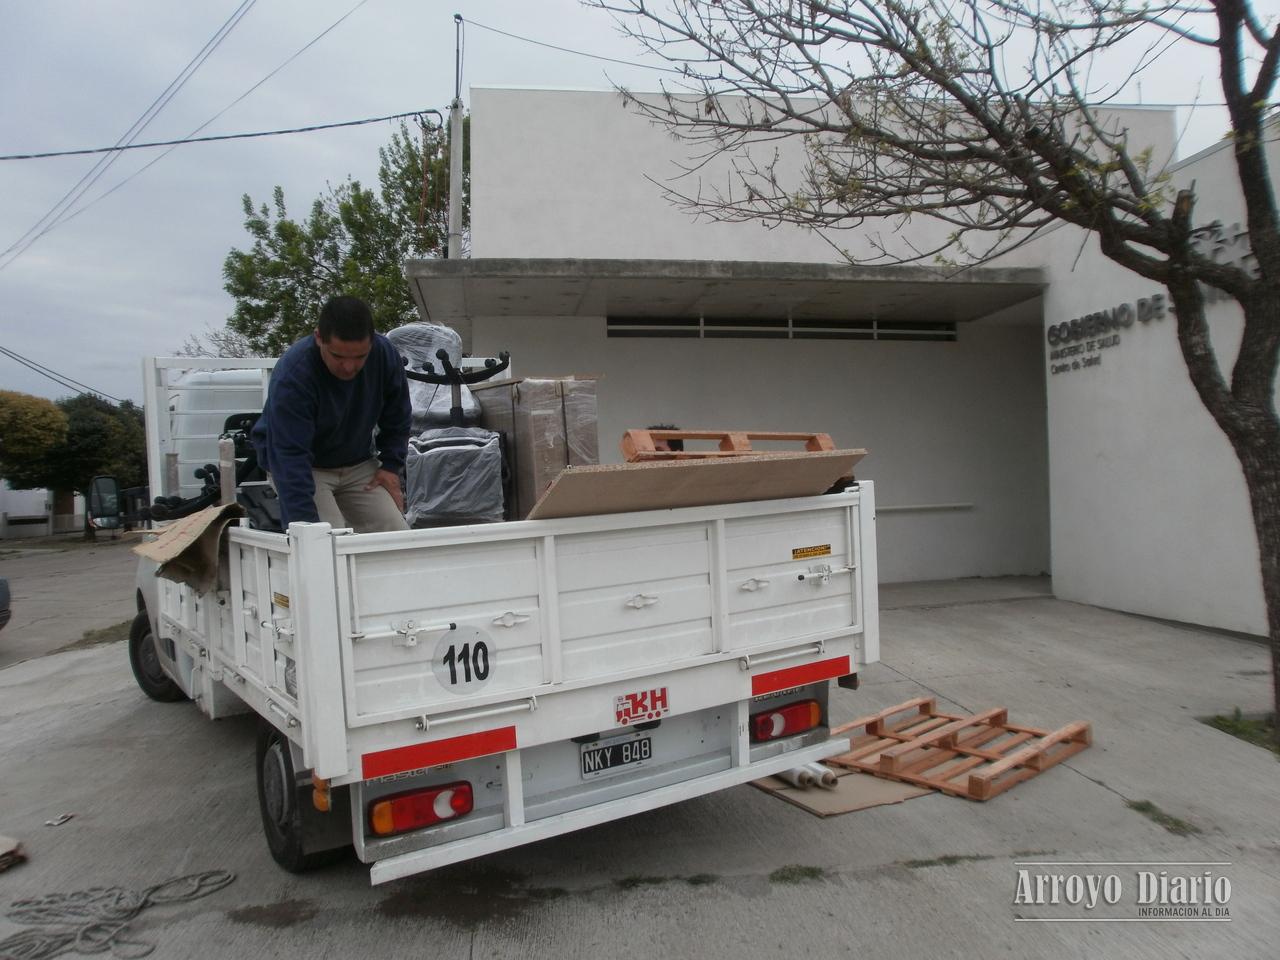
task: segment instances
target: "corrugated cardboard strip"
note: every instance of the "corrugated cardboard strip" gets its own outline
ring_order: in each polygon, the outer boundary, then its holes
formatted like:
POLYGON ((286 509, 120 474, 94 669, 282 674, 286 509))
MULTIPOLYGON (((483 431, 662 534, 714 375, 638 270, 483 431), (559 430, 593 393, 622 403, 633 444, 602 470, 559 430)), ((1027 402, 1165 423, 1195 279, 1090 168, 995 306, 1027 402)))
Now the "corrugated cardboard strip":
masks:
POLYGON ((164 529, 155 540, 136 545, 132 550, 137 554, 157 562, 159 567, 155 575, 191 586, 198 593, 205 593, 214 587, 217 580, 222 533, 231 521, 244 515, 244 510, 237 502, 211 507, 177 521, 164 529))

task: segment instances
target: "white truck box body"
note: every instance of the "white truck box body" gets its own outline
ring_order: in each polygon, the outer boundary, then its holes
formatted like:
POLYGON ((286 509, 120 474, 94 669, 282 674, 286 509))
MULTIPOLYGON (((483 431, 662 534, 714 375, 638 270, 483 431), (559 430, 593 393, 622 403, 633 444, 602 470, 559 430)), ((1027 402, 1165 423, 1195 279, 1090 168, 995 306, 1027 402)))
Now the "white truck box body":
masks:
MULTIPOLYGON (((234 526, 228 530, 228 562, 217 589, 203 595, 161 578, 149 608, 157 638, 173 640, 171 673, 211 718, 252 709, 293 741, 302 766, 351 796, 352 841, 376 883, 707 793, 847 750, 847 739, 829 737, 825 721, 826 683, 878 660, 874 492, 867 482, 845 493, 797 499, 372 534, 331 530, 327 524, 293 524, 287 535, 234 526), (471 782, 476 810, 465 818, 388 839, 367 835, 367 804, 406 785, 452 780, 471 782), (786 739, 755 744, 748 729, 751 713, 804 697, 818 698, 825 720, 817 729, 786 739), (632 759, 621 768, 587 769, 614 748, 632 759)), ((164 438, 147 409, 153 467, 181 441, 181 417, 170 417, 164 438)), ((148 362, 147 372, 159 395, 175 397, 177 361, 148 362)))

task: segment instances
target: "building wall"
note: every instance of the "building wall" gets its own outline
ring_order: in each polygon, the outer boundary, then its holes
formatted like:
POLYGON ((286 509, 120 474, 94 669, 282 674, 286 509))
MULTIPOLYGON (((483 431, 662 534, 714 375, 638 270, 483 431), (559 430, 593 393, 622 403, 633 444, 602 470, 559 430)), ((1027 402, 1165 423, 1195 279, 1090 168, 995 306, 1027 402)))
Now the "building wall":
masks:
MULTIPOLYGON (((1256 634, 1267 632, 1257 548, 1244 479, 1234 453, 1193 389, 1177 342, 1175 317, 1165 306, 1163 319, 1136 320, 1104 345, 1104 338, 1087 338, 1074 356, 1056 356, 1046 333, 1053 325, 1165 293, 1159 285, 1139 278, 1106 260, 1095 243, 1073 228, 1061 228, 1021 254, 1045 264, 1050 283, 1045 296, 1043 349, 1047 383, 1053 583, 1059 597, 1154 616, 1256 634)), ((1194 220, 1198 226, 1221 220, 1230 238, 1237 234, 1244 213, 1230 148, 1224 144, 1175 168, 1174 185, 1196 182, 1198 201, 1194 220)), ((1220 365, 1228 378, 1239 346, 1243 318, 1235 303, 1219 302, 1208 307, 1209 328, 1220 365)), ((1247 243, 1218 244, 1219 259, 1236 260, 1247 251, 1247 243)), ((1272 170, 1280 163, 1280 151, 1271 143, 1272 170)))
POLYGON ((600 455, 605 462, 620 461, 618 446, 624 430, 668 421, 687 428, 827 431, 841 447, 864 447, 870 451, 855 473, 878 484, 881 577, 885 582, 1010 574, 1039 574, 1049 569, 1047 457, 1039 330, 1033 327, 978 323, 963 325, 955 343, 632 339, 606 338, 604 318, 477 318, 474 331, 476 352, 484 355, 510 349, 518 377, 599 374, 600 455))
POLYGON ((55 501, 59 499, 50 490, 12 490, 7 483, 0 479, 0 539, 12 539, 42 536, 79 529, 83 524, 84 516, 83 496, 77 495, 65 497, 69 513, 59 512, 55 501))
MULTIPOLYGON (((1080 602, 1251 633, 1266 631, 1254 533, 1242 474, 1230 447, 1201 404, 1186 374, 1172 315, 1132 323, 1106 344, 1086 340, 1075 355, 1053 357, 1046 330, 1089 313, 1152 299, 1164 291, 1105 260, 1093 239, 1064 226, 998 262, 1002 266, 1040 266, 1048 278, 1041 328, 985 322, 962 325, 958 344, 886 344, 813 342, 606 340, 602 319, 482 320, 477 327, 478 350, 512 349, 521 373, 601 372, 601 449, 612 452, 623 429, 666 419, 688 425, 828 430, 842 444, 870 448, 858 475, 879 481, 882 574, 885 581, 1052 570, 1057 595, 1080 602), (887 508, 948 504, 973 508, 897 511, 887 508)), ((797 228, 701 222, 663 199, 660 184, 690 158, 686 147, 627 111, 611 92, 473 90, 473 249, 476 257, 576 257, 836 261, 840 254, 821 238, 797 228)), ((1174 184, 1197 183, 1197 224, 1237 224, 1244 216, 1230 149, 1224 144, 1174 168, 1174 184)), ((1112 119, 1128 127, 1133 145, 1151 144, 1156 166, 1172 158, 1176 134, 1170 110, 1124 107, 1112 119)), ((1220 302, 1209 309, 1214 343, 1227 376, 1239 345, 1241 318, 1236 306, 1220 302)), ((917 218, 904 233, 924 243, 936 228, 917 218)), ((724 182, 725 167, 714 162, 700 172, 703 185, 724 182)), ((866 253, 867 238, 836 233, 834 243, 866 253)), ((803 159, 790 143, 782 163, 794 170, 803 159)), ((1272 170, 1280 169, 1280 142, 1269 143, 1272 170)), ((1243 248, 1226 243, 1219 255, 1235 259, 1243 248)), ((697 177, 676 182, 696 190, 697 177)))
MULTIPOLYGON (((687 193, 705 193, 730 182, 730 167, 724 159, 700 159, 696 147, 675 141, 666 131, 625 108, 617 92, 495 88, 472 88, 472 256, 476 258, 535 257, 735 260, 799 262, 842 262, 841 248, 861 257, 872 255, 873 241, 907 253, 907 241, 926 249, 953 229, 918 216, 904 228, 898 222, 829 233, 829 241, 811 231, 790 225, 765 225, 760 222, 719 223, 695 216, 664 199, 664 186, 687 193)), ((1172 156, 1175 133, 1171 109, 1129 107, 1100 113, 1103 124, 1124 125, 1135 144, 1151 145, 1156 161, 1172 156)), ((783 176, 799 171, 805 159, 802 142, 794 138, 755 147, 752 155, 764 164, 778 151, 783 176)))
MULTIPOLYGON (((1097 494, 1098 458, 1089 452, 1093 416, 1085 375, 1053 382, 1049 393, 1059 408, 1051 430, 1046 423, 1046 363, 1042 328, 993 320, 962 325, 955 344, 607 339, 600 317, 505 319, 477 317, 472 348, 479 352, 511 349, 520 375, 600 373, 601 450, 612 460, 623 429, 664 421, 690 426, 829 431, 839 444, 870 449, 858 475, 879 482, 881 574, 886 581, 1041 572, 1063 568, 1066 596, 1129 609, 1159 607, 1162 598, 1130 602, 1131 586, 1095 565, 1109 535, 1133 551, 1123 518, 1152 471, 1140 464, 1144 408, 1130 404, 1108 458, 1130 464, 1109 482, 1125 488, 1083 533, 1097 494), (1054 557, 1050 562, 1050 441, 1061 448, 1054 457, 1054 557)), ((832 234, 829 241, 802 228, 698 219, 663 198, 663 184, 691 193, 727 183, 727 165, 715 159, 687 177, 680 170, 698 161, 689 147, 627 109, 614 92, 477 88, 472 90, 472 252, 476 258, 606 258, 840 262, 843 249, 865 256, 876 241, 925 245, 945 228, 917 217, 899 233, 899 224, 832 234)), ((1112 111, 1108 122, 1128 127, 1133 144, 1151 145, 1157 164, 1172 156, 1176 134, 1170 109, 1125 108, 1112 111)), ((1049 265, 1057 278, 1069 273, 1076 252, 1062 235, 1008 258, 1011 265, 1049 265)), ((1103 282, 1087 274, 1048 292, 1044 306, 1057 317, 1103 282)), ((780 144, 782 169, 796 171, 805 157, 795 139, 780 144)), ((1170 372, 1162 365, 1148 375, 1157 391, 1170 372)))

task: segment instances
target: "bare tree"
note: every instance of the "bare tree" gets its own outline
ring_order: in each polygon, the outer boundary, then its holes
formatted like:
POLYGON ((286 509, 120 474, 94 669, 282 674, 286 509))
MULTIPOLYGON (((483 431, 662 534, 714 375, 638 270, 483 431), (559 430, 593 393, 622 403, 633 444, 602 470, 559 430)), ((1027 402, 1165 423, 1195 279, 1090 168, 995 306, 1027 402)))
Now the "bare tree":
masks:
POLYGON ((1268 621, 1276 702, 1280 704, 1280 426, 1274 401, 1280 340, 1280 230, 1265 145, 1280 56, 1280 29, 1258 16, 1249 0, 670 0, 659 8, 641 0, 590 0, 614 14, 626 33, 679 68, 684 77, 653 98, 624 95, 633 108, 701 147, 700 161, 729 157, 728 181, 710 190, 695 175, 668 185, 672 200, 719 220, 754 219, 801 224, 828 231, 926 215, 946 225, 928 245, 905 247, 892 237, 844 255, 862 262, 930 259, 960 265, 985 261, 1032 239, 1047 226, 1066 221, 1094 234, 1107 258, 1166 287, 1175 311, 1179 343, 1192 383, 1240 461, 1251 500, 1268 621), (1196 187, 1173 190, 1163 169, 1168 160, 1131 146, 1127 132, 1108 116, 1104 105, 1161 56, 1172 56, 1189 44, 1216 50, 1253 263, 1215 263, 1195 223, 1196 187), (1236 299, 1244 313, 1243 340, 1229 377, 1218 362, 1205 318, 1206 294, 1236 299), (1125 75, 1103 86, 1100 64, 1122 58, 1125 75), (804 161, 791 165, 780 141, 803 139, 804 161))
POLYGON ((203 334, 190 334, 184 343, 176 352, 176 356, 241 358, 261 356, 245 336, 227 327, 215 328, 207 324, 203 334))

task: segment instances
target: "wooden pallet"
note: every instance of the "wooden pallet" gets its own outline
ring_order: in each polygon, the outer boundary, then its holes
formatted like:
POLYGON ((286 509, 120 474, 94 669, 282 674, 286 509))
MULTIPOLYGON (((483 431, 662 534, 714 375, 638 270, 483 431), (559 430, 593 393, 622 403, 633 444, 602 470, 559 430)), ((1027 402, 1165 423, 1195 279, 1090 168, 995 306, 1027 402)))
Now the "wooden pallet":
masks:
POLYGON ((968 717, 938 712, 934 698, 917 698, 832 729, 832 735, 851 734, 851 751, 827 759, 829 764, 928 787, 956 796, 980 801, 989 799, 1086 749, 1091 743, 1091 725, 1077 721, 1052 732, 1008 723, 1006 708, 994 708, 968 717))
POLYGON ((779 441, 804 443, 804 451, 813 452, 832 451, 836 449, 830 435, 823 433, 797 433, 742 431, 632 429, 625 431, 621 445, 626 462, 669 460, 721 458, 748 455, 761 456, 775 451, 760 451, 752 448, 751 441, 779 441), (658 450, 654 443, 659 440, 718 440, 718 450, 688 450, 680 451, 658 450))

